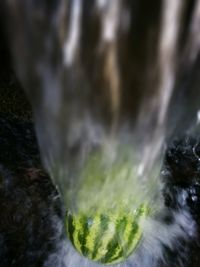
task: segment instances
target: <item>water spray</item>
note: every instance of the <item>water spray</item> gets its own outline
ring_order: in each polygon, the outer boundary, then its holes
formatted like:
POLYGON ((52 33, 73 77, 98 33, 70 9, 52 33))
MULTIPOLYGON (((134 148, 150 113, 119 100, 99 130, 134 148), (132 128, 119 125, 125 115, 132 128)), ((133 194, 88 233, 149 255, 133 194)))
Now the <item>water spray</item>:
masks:
MULTIPOLYGON (((165 251, 181 250, 181 241, 186 242, 195 236, 195 224, 187 207, 175 211, 166 206, 162 192, 165 185, 160 179, 160 172, 167 138, 173 134, 172 127, 168 131, 169 113, 176 84, 179 63, 178 48, 185 5, 181 0, 170 0, 156 1, 152 6, 152 16, 143 22, 140 12, 142 5, 138 2, 139 9, 133 5, 138 1, 106 0, 87 1, 81 0, 65 1, 51 1, 51 5, 44 1, 24 0, 18 1, 8 0, 6 4, 9 18, 8 26, 10 33, 13 55, 18 75, 33 107, 37 135, 44 166, 51 176, 62 197, 66 211, 64 228, 68 239, 65 244, 65 261, 68 267, 92 267, 108 265, 120 267, 130 266, 155 267, 166 261, 165 251), (147 53, 150 47, 154 53, 147 53), (10 26, 15 24, 15 30, 10 26)), ((197 10, 191 25, 192 30, 189 45, 184 49, 190 63, 198 55, 199 39, 195 39, 196 25, 199 20, 199 1, 196 1, 197 10), (194 53, 190 51, 192 47, 196 47, 194 53)))

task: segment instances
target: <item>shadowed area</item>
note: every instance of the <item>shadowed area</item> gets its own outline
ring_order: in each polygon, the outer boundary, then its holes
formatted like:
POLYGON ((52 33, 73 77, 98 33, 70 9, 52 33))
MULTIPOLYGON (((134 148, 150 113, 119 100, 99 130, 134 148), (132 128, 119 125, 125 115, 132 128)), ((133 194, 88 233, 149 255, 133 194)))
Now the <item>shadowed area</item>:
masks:
MULTIPOLYGON (((60 198, 48 175, 44 170, 41 164, 40 157, 33 124, 31 108, 20 85, 13 70, 11 61, 3 29, 0 23, 0 34, 1 38, 0 47, 0 267, 7 267, 14 266, 16 267, 35 266, 39 267, 44 265, 50 255, 56 254, 59 249, 58 245, 64 237, 62 221, 63 216, 63 212, 60 198)), ((53 266, 60 266, 61 259, 52 259, 53 266)))

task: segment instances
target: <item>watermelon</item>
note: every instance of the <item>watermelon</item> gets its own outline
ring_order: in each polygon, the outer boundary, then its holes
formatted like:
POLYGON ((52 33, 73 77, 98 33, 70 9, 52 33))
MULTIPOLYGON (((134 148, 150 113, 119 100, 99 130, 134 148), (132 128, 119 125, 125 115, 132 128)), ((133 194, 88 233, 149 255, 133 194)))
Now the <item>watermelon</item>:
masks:
POLYGON ((127 258, 137 247, 142 237, 142 232, 139 224, 142 217, 146 216, 149 212, 149 208, 143 204, 136 210, 132 212, 126 213, 121 212, 117 213, 109 211, 102 213, 86 214, 82 213, 76 214, 72 214, 71 212, 67 212, 66 219, 66 227, 69 239, 70 239, 73 245, 80 254, 90 259, 91 260, 99 262, 103 264, 113 264, 121 262, 127 259, 127 258))
POLYGON ((73 197, 70 197, 68 202, 75 197, 75 202, 68 207, 65 224, 67 234, 73 245, 78 252, 89 259, 104 264, 113 264, 122 262, 137 248, 142 238, 141 219, 149 214, 151 205, 146 195, 142 181, 138 179, 134 166, 130 160, 120 154, 121 158, 110 165, 101 154, 97 154, 89 158, 85 164, 80 174, 80 179, 76 189, 73 189, 73 197))

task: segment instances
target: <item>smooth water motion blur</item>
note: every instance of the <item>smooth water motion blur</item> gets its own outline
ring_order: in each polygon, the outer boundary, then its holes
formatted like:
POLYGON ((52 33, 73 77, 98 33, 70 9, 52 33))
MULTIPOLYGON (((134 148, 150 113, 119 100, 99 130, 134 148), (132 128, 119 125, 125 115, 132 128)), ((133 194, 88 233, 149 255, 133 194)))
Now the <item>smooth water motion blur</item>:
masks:
MULTIPOLYGON (((62 195, 66 209, 73 213, 94 209, 98 211, 100 203, 104 208, 112 206, 115 211, 125 202, 128 209, 133 211, 145 203, 151 211, 149 217, 139 223, 144 235, 137 253, 130 257, 124 266, 157 266, 159 259, 163 259, 162 246, 173 248, 176 244, 176 237, 186 239, 193 235, 195 228, 187 210, 177 211, 171 224, 165 224, 155 218, 165 209, 162 197, 159 176, 165 145, 173 136, 183 132, 198 133, 200 97, 198 71, 200 40, 199 34, 200 14, 200 1, 164 0, 149 1, 95 0, 65 0, 53 1, 21 0, 17 1, 7 0, 5 4, 8 21, 8 31, 16 70, 32 105, 34 113, 36 130, 43 162, 62 195), (90 176, 84 174, 90 161, 98 156, 98 171, 92 167, 90 176), (122 167, 114 176, 110 174, 119 162, 122 167), (153 241, 154 248, 150 245, 153 241)), ((97 265, 76 254, 69 244, 67 266, 72 267, 97 265)))

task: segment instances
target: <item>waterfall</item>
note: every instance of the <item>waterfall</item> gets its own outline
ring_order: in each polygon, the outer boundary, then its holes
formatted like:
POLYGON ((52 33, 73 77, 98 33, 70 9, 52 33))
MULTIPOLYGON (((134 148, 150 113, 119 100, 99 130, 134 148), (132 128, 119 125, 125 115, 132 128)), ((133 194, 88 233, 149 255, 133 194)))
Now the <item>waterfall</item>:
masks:
MULTIPOLYGON (((125 263, 117 266, 157 266, 158 259, 163 259, 162 245, 172 248, 176 245, 176 237, 188 238, 187 232, 194 232, 193 225, 186 226, 191 218, 186 211, 178 212, 171 226, 157 222, 154 217, 165 209, 161 192, 160 171, 166 144, 176 133, 179 125, 183 132, 197 124, 195 114, 199 114, 200 97, 198 84, 191 85, 193 94, 185 84, 185 77, 193 75, 193 66, 198 63, 200 40, 198 32, 200 20, 200 1, 159 0, 149 3, 142 1, 104 0, 78 0, 40 1, 28 0, 15 1, 9 0, 5 3, 7 12, 9 35, 16 71, 32 105, 34 114, 36 131, 43 163, 62 195, 66 209, 75 210, 80 207, 86 207, 99 202, 106 207, 114 203, 118 204, 118 199, 128 199, 129 204, 134 209, 144 202, 153 209, 152 216, 142 223, 144 241, 136 254, 125 263), (80 205, 77 200, 86 179, 84 175, 86 167, 95 156, 99 159, 100 172, 105 179, 102 183, 95 185, 83 194, 80 205), (114 181, 110 178, 110 174, 118 163, 123 165, 114 181), (184 121, 183 114, 187 114, 187 120, 184 121), (125 170, 123 174, 123 166, 129 166, 125 170), (159 238, 155 232, 159 231, 159 238), (151 241, 155 247, 151 247, 151 241)), ((66 256, 69 267, 100 266, 95 263, 91 263, 77 254, 69 243, 69 249, 66 256)))

